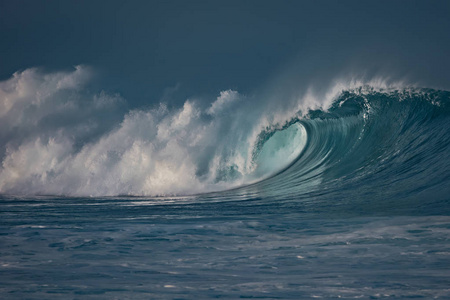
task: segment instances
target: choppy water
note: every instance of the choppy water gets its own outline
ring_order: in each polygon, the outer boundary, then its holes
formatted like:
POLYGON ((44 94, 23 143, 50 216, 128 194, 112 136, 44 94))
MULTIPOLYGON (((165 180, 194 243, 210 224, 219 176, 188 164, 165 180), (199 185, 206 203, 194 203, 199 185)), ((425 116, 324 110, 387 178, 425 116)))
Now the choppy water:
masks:
POLYGON ((366 298, 380 299, 387 298, 430 298, 447 299, 450 295, 450 216, 407 216, 386 214, 369 216, 345 213, 317 213, 302 211, 300 205, 265 203, 264 199, 196 204, 153 204, 151 200, 133 199, 53 199, 5 199, 2 205, 0 291, 3 299, 83 299, 93 297, 108 299, 171 299, 234 298, 303 299, 366 298))
MULTIPOLYGON (((91 298, 114 299, 157 299, 254 298, 283 299, 337 298, 392 299, 409 298, 450 299, 450 96, 450 92, 421 89, 380 92, 369 89, 343 92, 328 110, 312 110, 301 117, 290 118, 283 126, 269 126, 257 136, 257 142, 250 153, 252 170, 249 176, 242 175, 238 165, 222 165, 215 178, 217 183, 247 178, 252 184, 214 193, 174 197, 121 197, 1 196, 0 227, 0 295, 6 299, 80 299, 91 298)), ((16 192, 24 182, 18 181, 5 186, 16 192)), ((32 180, 33 187, 43 187, 32 180)))

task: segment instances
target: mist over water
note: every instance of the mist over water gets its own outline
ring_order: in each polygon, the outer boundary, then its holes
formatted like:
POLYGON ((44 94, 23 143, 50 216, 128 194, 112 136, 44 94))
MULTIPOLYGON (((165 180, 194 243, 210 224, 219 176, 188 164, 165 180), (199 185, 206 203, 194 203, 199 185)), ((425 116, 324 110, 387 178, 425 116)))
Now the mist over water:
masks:
MULTIPOLYGON (((421 90, 402 83, 395 83, 380 79, 364 80, 340 80, 331 82, 327 89, 316 89, 312 86, 299 86, 297 94, 243 95, 233 90, 223 90, 210 103, 188 98, 181 107, 168 107, 164 102, 151 108, 127 110, 126 100, 120 96, 103 91, 95 93, 86 88, 92 76, 92 70, 85 66, 77 66, 73 71, 46 73, 36 69, 28 69, 14 74, 12 78, 0 83, 1 97, 0 133, 2 162, 0 173, 0 192, 4 194, 94 196, 133 195, 137 196, 184 195, 224 190, 254 183, 272 176, 295 163, 297 177, 311 169, 318 172, 314 178, 317 183, 329 176, 322 171, 351 156, 353 160, 365 160, 370 153, 347 153, 356 147, 378 151, 381 141, 367 135, 384 130, 376 124, 404 127, 411 122, 415 124, 435 111, 445 114, 448 100, 445 92, 421 90), (421 112, 412 112, 402 118, 404 123, 394 123, 396 119, 419 105, 421 112), (313 150, 316 155, 305 162, 305 158, 313 150)), ((405 137, 397 133, 389 137, 394 145, 401 143, 405 137)), ((380 157, 395 150, 386 145, 380 157)), ((432 152, 423 149, 421 153, 432 156, 432 152)), ((412 140, 426 137, 410 136, 412 140)), ((408 149, 397 148, 400 153, 408 149)), ((424 123, 425 128, 434 124, 424 123)))

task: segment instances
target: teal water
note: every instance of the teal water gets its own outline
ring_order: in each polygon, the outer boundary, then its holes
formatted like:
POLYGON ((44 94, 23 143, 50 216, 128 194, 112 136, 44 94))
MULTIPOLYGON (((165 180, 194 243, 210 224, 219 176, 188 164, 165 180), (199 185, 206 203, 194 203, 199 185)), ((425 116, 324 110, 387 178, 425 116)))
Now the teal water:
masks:
POLYGON ((281 127, 268 128, 259 135, 259 141, 252 153, 257 172, 267 174, 257 182, 229 190, 188 196, 146 197, 121 196, 111 197, 24 196, 5 194, 1 198, 0 223, 0 296, 5 299, 158 299, 254 298, 275 299, 402 299, 407 298, 450 299, 450 133, 450 92, 416 89, 389 92, 345 91, 327 111, 311 110, 302 118, 294 118, 281 127), (281 160, 285 163, 277 168, 270 167, 281 160))

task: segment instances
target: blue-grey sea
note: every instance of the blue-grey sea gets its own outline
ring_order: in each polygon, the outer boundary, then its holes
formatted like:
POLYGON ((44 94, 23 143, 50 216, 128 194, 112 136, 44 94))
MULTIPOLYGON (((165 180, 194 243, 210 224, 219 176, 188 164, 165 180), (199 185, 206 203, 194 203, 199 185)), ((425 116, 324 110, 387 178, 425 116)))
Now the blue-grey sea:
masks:
POLYGON ((387 214, 362 216, 341 211, 334 213, 306 211, 299 205, 265 204, 263 199, 195 204, 195 199, 187 199, 192 203, 155 203, 150 199, 131 199, 42 198, 38 199, 3 199, 0 230, 1 238, 0 292, 3 299, 203 299, 208 298, 321 299, 398 299, 403 298, 448 299, 450 294, 450 215, 405 215, 387 214))

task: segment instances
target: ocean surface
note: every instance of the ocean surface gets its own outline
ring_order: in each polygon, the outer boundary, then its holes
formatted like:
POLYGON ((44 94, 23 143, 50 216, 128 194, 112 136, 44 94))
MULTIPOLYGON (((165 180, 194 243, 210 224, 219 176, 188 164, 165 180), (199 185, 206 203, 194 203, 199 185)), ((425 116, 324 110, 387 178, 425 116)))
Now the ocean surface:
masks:
MULTIPOLYGON (((154 173, 148 182, 127 180, 132 176, 122 170, 122 180, 114 181, 112 177, 131 152, 143 157, 139 150, 146 144, 134 143, 133 147, 96 157, 99 168, 89 170, 89 180, 83 181, 84 168, 74 168, 74 161, 89 161, 94 150, 127 140, 109 135, 92 147, 93 142, 71 148, 70 154, 58 149, 58 139, 23 144, 5 151, 0 183, 0 299, 207 299, 211 298, 314 299, 450 299, 450 92, 419 88, 382 90, 363 87, 341 91, 328 108, 313 108, 258 131, 256 135, 249 131, 242 140, 253 137, 252 148, 245 147, 245 163, 239 163, 241 157, 224 150, 219 159, 199 146, 184 147, 194 153, 212 157, 205 165, 182 163, 180 168, 191 180, 168 173, 154 173), (19 168, 29 153, 54 153, 34 157, 44 163, 38 166, 28 162, 34 172, 19 168), (147 187, 155 189, 154 196, 146 196, 147 187), (46 156, 60 159, 46 164, 46 156)), ((205 128, 226 102, 223 97, 209 108, 206 120, 194 128, 205 128)), ((191 121, 196 111, 185 104, 182 111, 170 120, 184 128, 190 125, 182 119, 189 111, 191 121)), ((166 153, 153 144, 154 154, 162 161, 171 155, 179 158, 184 152, 166 153)), ((158 138, 174 129, 162 118, 159 122, 158 138)), ((121 124, 123 130, 132 119, 134 131, 143 117, 135 113, 121 124)), ((142 159, 137 165, 127 165, 139 175, 146 160, 142 159)), ((191 135, 178 135, 174 148, 191 135)), ((227 146, 236 147, 231 141, 241 141, 235 136, 226 141, 227 146)), ((196 156, 189 154, 194 162, 202 161, 196 156)))

